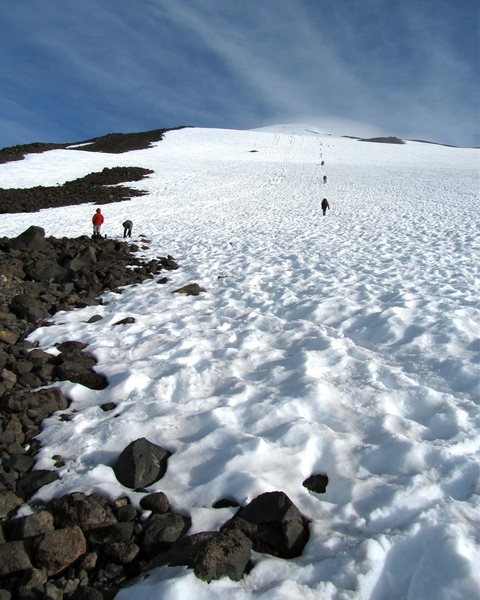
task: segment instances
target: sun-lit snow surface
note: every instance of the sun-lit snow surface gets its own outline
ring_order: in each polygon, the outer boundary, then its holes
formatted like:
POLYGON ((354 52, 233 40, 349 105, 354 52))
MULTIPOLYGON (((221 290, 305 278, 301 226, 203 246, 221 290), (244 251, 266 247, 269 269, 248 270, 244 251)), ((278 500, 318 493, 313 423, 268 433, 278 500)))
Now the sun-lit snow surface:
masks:
MULTIPOLYGON (((238 583, 225 578, 206 585, 185 568, 164 568, 117 596, 122 599, 368 599, 479 599, 480 289, 479 151, 411 142, 404 145, 375 144, 324 135, 302 128, 293 133, 189 129, 171 132, 155 148, 118 155, 57 150, 0 166, 1 186, 53 185, 114 164, 152 167, 156 174, 133 186, 150 191, 149 196, 103 207, 106 234, 120 237, 122 220, 132 218, 135 235, 144 234, 152 241, 144 256, 174 255, 181 266, 164 286, 151 281, 118 294, 106 293, 104 306, 56 314, 54 326, 40 329, 30 337, 47 349, 64 340, 86 340, 111 384, 100 392, 67 382, 62 387, 73 399, 69 423, 53 417, 45 425, 37 468, 53 469, 53 454, 65 458, 60 480, 41 489, 37 496, 44 500, 74 490, 130 496, 134 503, 141 497, 117 483, 110 465, 129 442, 142 436, 173 451, 165 477, 148 489, 165 491, 176 510, 192 515, 192 533, 218 527, 235 511, 210 508, 217 499, 231 496, 243 504, 263 492, 282 489, 311 520, 311 539, 301 557, 288 561, 255 554, 256 567, 238 583), (301 485, 306 476, 322 471, 331 479, 325 495, 313 494, 301 485), (171 295, 171 291, 190 281, 198 283, 208 291, 196 298, 171 295), (104 413, 98 406, 110 400, 119 404, 115 411, 104 413), (332 209, 323 217, 318 203, 327 196, 332 209), (136 317, 132 325, 111 326, 126 316, 136 317), (91 325, 85 321, 99 312, 105 319, 91 325)), ((53 236, 89 234, 94 204, 3 217, 3 235, 15 236, 34 223, 53 236)))

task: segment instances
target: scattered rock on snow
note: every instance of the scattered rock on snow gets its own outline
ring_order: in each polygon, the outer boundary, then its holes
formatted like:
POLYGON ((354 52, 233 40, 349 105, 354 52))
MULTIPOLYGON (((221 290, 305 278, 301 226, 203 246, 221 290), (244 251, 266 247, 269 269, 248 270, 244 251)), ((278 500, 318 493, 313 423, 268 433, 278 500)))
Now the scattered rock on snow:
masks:
POLYGON ((124 449, 115 463, 113 469, 118 480, 124 486, 134 489, 143 488, 159 480, 165 474, 167 467, 167 461, 171 454, 170 452, 144 438, 141 438, 132 442, 124 449))
POLYGON ((196 296, 203 292, 207 291, 203 288, 199 286, 200 285, 196 283, 192 283, 181 287, 171 292, 172 293, 180 293, 180 294, 196 296))
POLYGON ((240 529, 252 542, 254 551, 266 553, 283 558, 294 558, 301 554, 309 538, 308 520, 302 514, 284 492, 277 491, 262 494, 253 499, 245 508, 241 508, 221 529, 240 529))
POLYGON ((318 493, 325 493, 329 480, 327 474, 313 474, 306 479, 302 485, 311 491, 318 493))

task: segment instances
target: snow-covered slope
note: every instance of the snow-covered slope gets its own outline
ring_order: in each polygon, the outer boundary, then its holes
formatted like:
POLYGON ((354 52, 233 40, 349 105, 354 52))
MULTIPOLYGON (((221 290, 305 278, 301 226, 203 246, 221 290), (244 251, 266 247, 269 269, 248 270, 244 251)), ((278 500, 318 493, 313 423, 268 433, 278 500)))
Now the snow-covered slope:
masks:
MULTIPOLYGON (((167 474, 151 490, 164 490, 176 509, 192 515, 192 532, 219 527, 234 510, 210 508, 218 498, 233 497, 243 504, 264 491, 283 490, 311 520, 311 539, 301 557, 287 561, 257 554, 255 568, 240 582, 225 580, 205 584, 184 568, 164 568, 118 598, 273 599, 479 599, 480 302, 479 151, 411 142, 401 145, 377 144, 309 132, 185 129, 168 133, 154 148, 117 156, 59 149, 0 166, 1 187, 59 184, 107 166, 132 165, 154 169, 154 175, 132 186, 148 190, 150 195, 103 207, 108 235, 120 237, 124 218, 134 220, 134 235, 145 234, 152 242, 145 256, 173 254, 181 266, 163 287, 152 281, 117 294, 107 293, 104 306, 57 314, 54 325, 31 335, 46 349, 66 339, 86 340, 111 384, 99 392, 66 382, 62 387, 73 399, 74 418, 67 422, 52 418, 45 425, 37 468, 53 468, 52 455, 60 454, 65 461, 60 480, 39 490, 40 500, 74 490, 141 497, 118 484, 109 464, 130 441, 143 436, 173 451, 167 474), (301 485, 305 478, 318 471, 329 475, 327 493, 314 495, 301 485), (195 280, 207 291, 196 298, 173 296, 170 291, 195 280), (98 405, 108 401, 119 403, 115 415, 103 412, 98 405), (111 324, 128 315, 136 318, 133 324, 114 328, 111 324), (326 196, 332 209, 323 217, 319 203, 326 196), (88 317, 100 312, 105 319, 88 325, 88 317)), ((89 234, 94 204, 3 216, 3 235, 15 236, 32 224, 43 226, 49 236, 89 234)))

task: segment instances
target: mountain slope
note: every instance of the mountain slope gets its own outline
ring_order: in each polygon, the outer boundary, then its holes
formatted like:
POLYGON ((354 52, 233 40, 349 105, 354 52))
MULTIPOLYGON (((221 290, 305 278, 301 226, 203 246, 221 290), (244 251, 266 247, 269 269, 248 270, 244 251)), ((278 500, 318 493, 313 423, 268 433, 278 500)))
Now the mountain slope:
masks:
MULTIPOLYGON (((166 476, 150 490, 162 490, 173 499, 175 508, 192 515, 192 532, 218 527, 234 510, 210 508, 217 499, 230 496, 243 504, 264 491, 283 490, 311 520, 311 538, 302 556, 289 562, 262 555, 244 580, 201 583, 187 569, 161 569, 119 598, 183 597, 232 598, 475 598, 478 588, 478 496, 480 308, 478 298, 479 268, 478 151, 408 142, 402 145, 374 144, 310 133, 185 129, 169 133, 153 148, 115 155, 55 150, 0 166, 2 187, 53 185, 111 166, 137 166, 154 170, 152 177, 131 185, 149 195, 104 207, 107 234, 120 236, 122 220, 132 218, 135 235, 145 234, 152 242, 145 255, 173 254, 181 266, 165 287, 152 282, 106 297, 106 305, 55 316, 55 324, 32 335, 45 348, 68 339, 86 340, 111 384, 99 393, 65 382, 75 410, 72 421, 49 420, 42 434, 38 468, 53 468, 51 456, 59 454, 65 459, 60 481, 40 489, 39 501, 71 490, 100 491, 116 497, 125 493, 137 504, 142 494, 120 486, 109 465, 129 441, 143 436, 173 451, 166 476), (330 481, 325 494, 312 494, 301 484, 310 474, 327 473, 330 481), (194 299, 170 294, 180 284, 197 281, 207 292, 194 299), (110 400, 119 403, 115 415, 103 413, 98 406, 110 400), (130 315, 136 322, 118 329, 111 324, 130 315), (327 196, 331 209, 323 218, 319 204, 327 196), (99 310, 104 318, 93 325, 85 322, 99 310)), ((55 236, 89 234, 92 205, 5 216, 4 235, 16 235, 33 222, 55 236)))

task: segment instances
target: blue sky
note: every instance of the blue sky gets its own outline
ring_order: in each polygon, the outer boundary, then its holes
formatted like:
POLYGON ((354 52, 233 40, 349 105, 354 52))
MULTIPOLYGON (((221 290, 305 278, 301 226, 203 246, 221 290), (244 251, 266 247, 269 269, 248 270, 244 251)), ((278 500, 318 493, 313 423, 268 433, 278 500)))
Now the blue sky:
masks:
POLYGON ((73 142, 108 133, 146 130, 181 125, 246 129, 277 123, 306 122, 347 135, 394 135, 466 146, 480 145, 479 104, 479 23, 480 11, 477 0, 79 0, 23 0, 19 2, 1 2, 0 71, 0 147, 36 141, 73 142))

